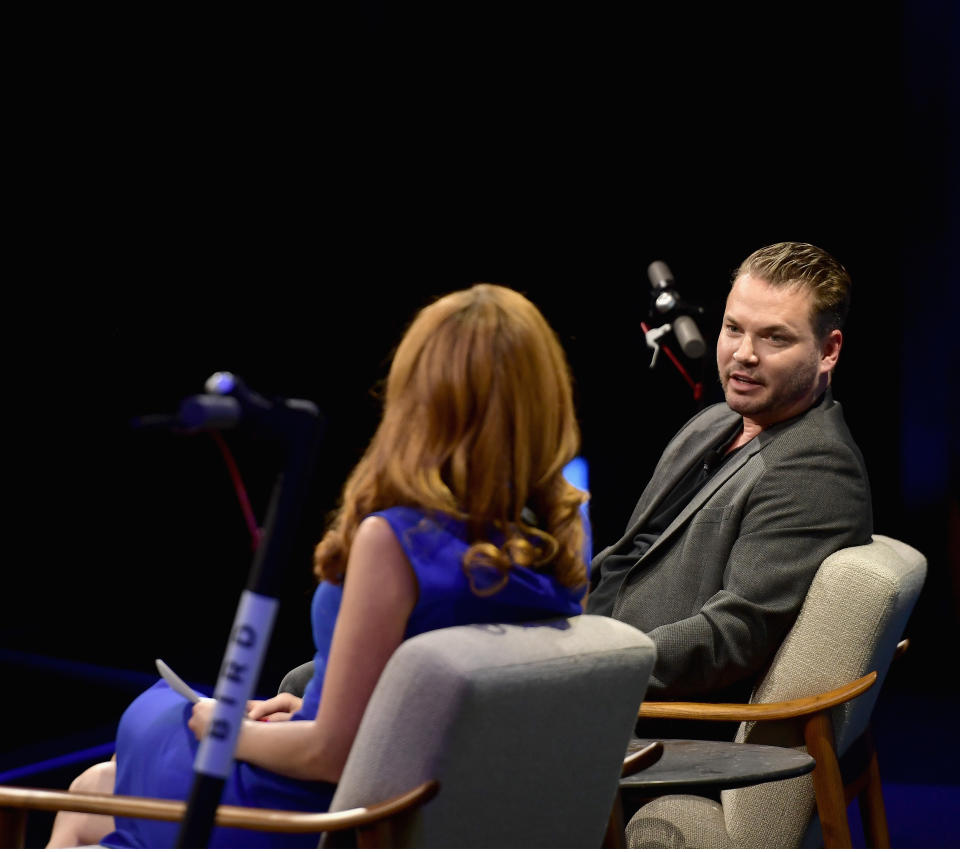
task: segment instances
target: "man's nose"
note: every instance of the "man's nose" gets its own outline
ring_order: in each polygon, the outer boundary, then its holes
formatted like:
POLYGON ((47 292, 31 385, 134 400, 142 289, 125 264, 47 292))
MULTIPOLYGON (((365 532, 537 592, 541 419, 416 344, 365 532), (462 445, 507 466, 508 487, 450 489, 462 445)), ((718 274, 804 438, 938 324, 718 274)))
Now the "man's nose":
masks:
POLYGON ((757 359, 750 335, 744 334, 741 339, 738 347, 733 354, 734 359, 742 363, 755 363, 757 359))

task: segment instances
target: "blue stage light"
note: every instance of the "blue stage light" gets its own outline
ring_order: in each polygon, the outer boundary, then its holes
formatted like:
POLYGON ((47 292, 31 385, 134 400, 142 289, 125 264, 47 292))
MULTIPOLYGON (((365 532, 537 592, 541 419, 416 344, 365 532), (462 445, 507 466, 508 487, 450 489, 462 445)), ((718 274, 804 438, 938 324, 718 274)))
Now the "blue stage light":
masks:
POLYGON ((589 471, 588 464, 584 458, 578 456, 573 459, 564 467, 563 472, 564 477, 573 485, 577 488, 584 491, 588 491, 589 471))

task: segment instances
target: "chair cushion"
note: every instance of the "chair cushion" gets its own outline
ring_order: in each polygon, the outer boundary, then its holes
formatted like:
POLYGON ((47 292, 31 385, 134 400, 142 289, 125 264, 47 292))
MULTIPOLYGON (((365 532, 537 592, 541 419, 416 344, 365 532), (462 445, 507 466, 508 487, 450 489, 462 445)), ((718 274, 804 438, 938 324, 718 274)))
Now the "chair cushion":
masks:
POLYGON ((625 829, 627 848, 732 848, 733 844, 726 830, 722 808, 718 802, 703 797, 686 795, 666 795, 653 800, 638 810, 629 821, 625 829))
POLYGON ((440 792, 413 820, 403 845, 459 847, 599 847, 619 782, 619 771, 656 655, 652 641, 635 628, 602 616, 586 615, 527 625, 469 625, 428 632, 407 640, 390 660, 372 696, 331 806, 332 810, 356 807, 392 796, 433 777, 440 781, 440 792))
POLYGON ((313 676, 314 672, 314 663, 312 660, 296 667, 286 674, 279 685, 278 693, 289 693, 302 698, 306 688, 313 676))

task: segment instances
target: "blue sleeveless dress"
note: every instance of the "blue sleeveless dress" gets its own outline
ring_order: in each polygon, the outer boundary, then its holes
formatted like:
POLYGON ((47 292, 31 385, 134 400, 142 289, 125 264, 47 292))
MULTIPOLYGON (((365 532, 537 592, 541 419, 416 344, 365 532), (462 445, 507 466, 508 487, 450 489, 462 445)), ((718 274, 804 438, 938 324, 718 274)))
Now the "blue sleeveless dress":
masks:
MULTIPOLYGON (((515 565, 504 588, 485 598, 474 594, 461 562, 468 545, 465 523, 405 506, 374 513, 388 521, 412 566, 418 582, 419 596, 405 631, 405 638, 442 627, 483 622, 517 622, 579 613, 586 586, 575 589, 565 588, 548 575, 515 565)), ((190 704, 161 681, 136 698, 121 717, 117 735, 117 794, 187 800, 193 781, 193 766, 198 744, 187 725, 191 712, 190 704)), ((238 760, 227 777, 221 802, 225 804, 320 812, 327 810, 336 786, 325 782, 301 782, 238 760)), ((310 610, 316 653, 314 675, 305 692, 296 720, 316 718, 336 618, 340 607, 342 587, 324 581, 318 585, 310 610)), ((115 817, 116 829, 100 841, 111 848, 173 848, 180 827, 174 823, 115 817)), ((217 827, 211 835, 210 848, 316 847, 320 836, 258 832, 217 827)), ((474 584, 483 587, 485 579, 474 575, 474 584)))

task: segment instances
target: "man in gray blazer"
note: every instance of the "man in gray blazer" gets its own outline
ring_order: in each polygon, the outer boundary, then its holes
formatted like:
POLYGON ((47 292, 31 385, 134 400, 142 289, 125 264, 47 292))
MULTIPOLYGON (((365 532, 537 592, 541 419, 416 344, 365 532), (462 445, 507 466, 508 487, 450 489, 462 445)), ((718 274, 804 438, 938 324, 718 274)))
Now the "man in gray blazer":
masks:
POLYGON ((842 324, 849 305, 850 280, 844 268, 825 251, 804 243, 782 243, 758 250, 745 260, 734 277, 717 346, 717 364, 726 402, 709 407, 690 420, 668 445, 631 516, 623 537, 593 558, 587 612, 614 616, 650 634, 659 654, 646 697, 652 699, 746 700, 751 686, 792 625, 820 562, 836 549, 868 542, 872 531, 872 506, 865 463, 830 392, 830 380, 843 343, 842 324))

